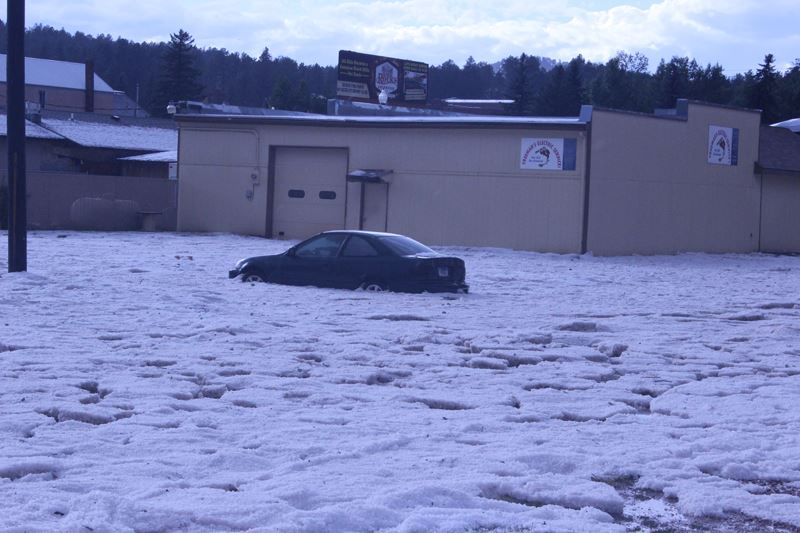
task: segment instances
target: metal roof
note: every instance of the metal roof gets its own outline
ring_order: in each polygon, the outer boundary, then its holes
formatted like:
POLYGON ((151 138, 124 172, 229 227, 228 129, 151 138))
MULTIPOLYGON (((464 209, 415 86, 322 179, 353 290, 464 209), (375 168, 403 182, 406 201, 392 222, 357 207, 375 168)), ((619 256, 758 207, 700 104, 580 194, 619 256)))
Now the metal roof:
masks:
MULTIPOLYGON (((49 130, 33 122, 26 120, 25 123, 25 134, 27 138, 43 139, 60 140, 64 140, 64 138, 56 133, 49 130)), ((8 128, 7 119, 7 114, 0 114, 0 137, 6 137, 8 128)))
POLYGON ((794 173, 800 173, 800 136, 793 133, 788 129, 782 127, 762 126, 760 130, 759 155, 756 168, 757 171, 765 170, 794 173))
POLYGON ((173 163, 178 161, 177 150, 168 150, 170 151, 155 152, 142 155, 132 156, 119 158, 119 160, 124 161, 149 162, 158 163, 173 163))
POLYGON ((487 126, 504 127, 547 126, 563 126, 572 127, 585 125, 586 121, 578 117, 522 117, 469 115, 461 116, 340 116, 320 115, 273 117, 245 115, 184 114, 174 115, 177 122, 216 122, 239 123, 258 123, 280 125, 360 126, 401 127, 441 127, 445 126, 476 127, 487 126))
MULTIPOLYGON (((35 58, 25 57, 25 76, 27 85, 32 85, 84 90, 85 84, 86 67, 84 63, 79 63, 35 58)), ((100 92, 116 92, 106 82, 95 73, 94 78, 94 90, 100 92)), ((0 83, 7 82, 6 62, 7 58, 5 54, 0 54, 0 83)))
POLYGON ((42 126, 77 144, 88 147, 152 151, 162 151, 177 150, 178 134, 176 130, 161 128, 98 123, 74 120, 65 120, 42 118, 42 126))
POLYGON ((347 181, 374 183, 386 183, 389 181, 384 178, 394 172, 390 169, 356 169, 349 172, 346 177, 347 181))
POLYGON ((794 118, 790 119, 777 123, 771 125, 774 127, 779 127, 788 129, 795 133, 800 133, 800 118, 794 118))

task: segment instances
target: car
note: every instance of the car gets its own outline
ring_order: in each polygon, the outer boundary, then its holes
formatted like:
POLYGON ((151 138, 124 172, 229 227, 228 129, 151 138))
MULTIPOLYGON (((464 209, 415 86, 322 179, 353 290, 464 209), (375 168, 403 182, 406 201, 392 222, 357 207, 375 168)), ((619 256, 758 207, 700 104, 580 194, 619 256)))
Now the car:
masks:
POLYGON ((240 260, 229 273, 229 279, 238 278, 245 282, 268 282, 291 285, 314 286, 372 291, 421 292, 468 292, 469 287, 465 282, 465 265, 462 259, 437 253, 426 246, 408 237, 398 234, 349 230, 336 230, 321 233, 307 239, 278 255, 258 256, 240 260))

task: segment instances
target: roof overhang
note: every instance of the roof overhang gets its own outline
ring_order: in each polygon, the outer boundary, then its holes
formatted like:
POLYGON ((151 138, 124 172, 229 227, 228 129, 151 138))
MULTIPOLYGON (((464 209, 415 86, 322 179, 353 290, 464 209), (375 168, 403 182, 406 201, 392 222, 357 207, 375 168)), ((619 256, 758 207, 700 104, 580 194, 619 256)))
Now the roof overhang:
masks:
POLYGON ((778 168, 766 167, 759 163, 760 162, 755 162, 754 167, 754 172, 757 174, 780 174, 784 175, 800 177, 800 168, 778 168))
POLYGON ((466 128, 499 129, 519 129, 582 130, 586 130, 588 124, 580 117, 517 117, 480 115, 431 117, 427 116, 337 116, 321 115, 276 117, 245 115, 183 114, 178 114, 173 117, 178 124, 193 123, 258 124, 277 126, 351 127, 388 128, 396 129, 407 128, 427 128, 450 129, 466 128))
POLYGON ((391 182, 391 178, 386 176, 393 174, 393 170, 387 169, 354 169, 347 173, 347 182, 374 183, 385 183, 387 184, 391 182))

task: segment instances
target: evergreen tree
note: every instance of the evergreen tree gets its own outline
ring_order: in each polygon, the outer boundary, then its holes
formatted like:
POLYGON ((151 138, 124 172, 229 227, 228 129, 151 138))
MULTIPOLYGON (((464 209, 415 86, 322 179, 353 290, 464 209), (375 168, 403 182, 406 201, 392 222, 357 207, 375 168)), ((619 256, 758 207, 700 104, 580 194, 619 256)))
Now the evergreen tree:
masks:
POLYGON ((565 99, 566 93, 567 75, 566 70, 562 64, 558 64, 548 73, 548 79, 539 96, 539 100, 537 110, 541 115, 548 116, 565 116, 571 114, 565 111, 567 104, 565 99))
POLYGON ((307 82, 305 80, 301 80, 293 92, 292 110, 307 112, 310 110, 311 104, 311 96, 309 91, 307 82))
MULTIPOLYGON (((685 97, 712 102, 764 109, 763 120, 772 122, 800 116, 800 61, 785 72, 776 70, 774 56, 768 55, 757 71, 726 77, 721 65, 701 66, 688 57, 674 57, 668 62, 663 59, 653 75, 648 70, 648 60, 643 54, 620 52, 605 64, 593 64, 578 57, 560 69, 545 70, 541 59, 527 55, 505 58, 496 73, 494 66, 470 58, 461 68, 450 60, 429 70, 429 98, 513 98, 516 102, 509 111, 518 114, 549 114, 574 115, 584 101, 603 107, 650 112, 656 107, 673 107, 676 98, 685 97), (542 96, 542 91, 553 94, 553 98, 542 96)), ((102 34, 95 36, 36 24, 26 31, 26 54, 31 57, 78 62, 94 61, 96 72, 115 89, 123 91, 153 114, 163 114, 168 100, 205 98, 209 101, 249 106, 265 106, 272 102, 276 107, 325 112, 325 99, 335 97, 337 71, 335 66, 304 65, 286 57, 273 58, 266 46, 257 58, 223 49, 196 49, 190 35, 181 29, 168 43, 138 43, 102 34), (183 86, 175 80, 189 80, 183 86)), ((0 53, 6 53, 7 24, 0 20, 0 53)))
POLYGON ((563 99, 563 108, 558 110, 560 115, 567 116, 577 116, 585 99, 585 91, 583 85, 583 71, 586 63, 582 55, 579 55, 570 61, 566 69, 565 92, 563 99))
POLYGON ((162 58, 162 70, 159 82, 159 96, 164 105, 169 101, 190 100, 197 100, 200 96, 202 88, 199 82, 200 72, 194 65, 194 58, 196 50, 193 37, 181 28, 177 33, 170 35, 171 39, 162 58))
POLYGON ((793 67, 786 72, 781 81, 778 92, 780 108, 780 115, 783 119, 800 117, 800 59, 796 59, 793 67))
POLYGON ((718 64, 712 66, 709 64, 704 68, 700 67, 693 61, 692 63, 693 67, 690 73, 690 93, 692 98, 709 102, 724 104, 730 102, 732 95, 732 89, 730 80, 724 76, 722 67, 718 64))
POLYGON ((271 108, 285 110, 290 110, 294 108, 295 96, 291 84, 285 76, 281 76, 275 85, 269 100, 269 104, 271 108))
POLYGON ((770 53, 765 56, 763 64, 759 64, 759 70, 755 73, 754 82, 751 88, 751 95, 749 101, 749 106, 753 108, 762 110, 762 122, 767 123, 775 122, 777 118, 776 91, 780 75, 776 72, 774 64, 774 56, 770 53))
POLYGON ((671 108, 675 106, 677 98, 685 98, 689 97, 689 83, 690 61, 688 57, 679 57, 675 56, 667 63, 662 59, 656 71, 655 80, 657 86, 656 105, 663 108, 671 108))
POLYGON ((642 112, 651 112, 655 106, 654 99, 653 77, 647 72, 648 61, 646 57, 639 53, 633 54, 619 52, 600 68, 599 74, 595 77, 590 86, 591 92, 589 99, 593 104, 604 107, 642 112))
POLYGON ((510 108, 511 113, 518 116, 535 114, 537 110, 537 101, 543 76, 539 57, 529 56, 523 53, 519 58, 512 56, 505 59, 502 66, 503 74, 506 84, 505 95, 514 101, 510 108))
POLYGON ((448 60, 440 65, 429 67, 429 73, 430 79, 428 88, 429 92, 429 97, 435 99, 443 99, 460 96, 459 87, 459 83, 461 71, 454 61, 448 60))

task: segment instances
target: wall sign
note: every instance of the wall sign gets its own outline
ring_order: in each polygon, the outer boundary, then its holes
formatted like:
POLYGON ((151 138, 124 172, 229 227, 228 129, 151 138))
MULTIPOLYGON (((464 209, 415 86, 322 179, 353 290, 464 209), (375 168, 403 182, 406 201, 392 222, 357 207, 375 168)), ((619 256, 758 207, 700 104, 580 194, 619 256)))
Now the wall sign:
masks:
POLYGON ((577 140, 573 138, 523 138, 521 142, 521 148, 520 169, 568 171, 576 169, 577 140))
POLYGON ((708 137, 708 156, 707 161, 711 164, 717 164, 731 166, 736 166, 738 162, 739 129, 710 125, 708 137))

